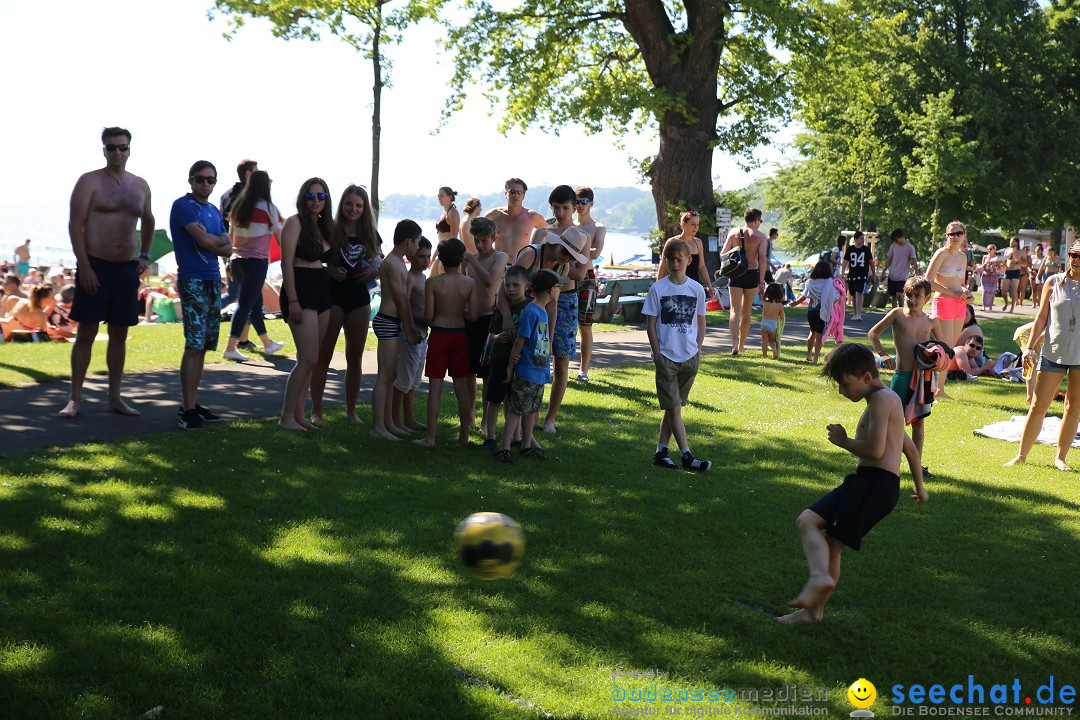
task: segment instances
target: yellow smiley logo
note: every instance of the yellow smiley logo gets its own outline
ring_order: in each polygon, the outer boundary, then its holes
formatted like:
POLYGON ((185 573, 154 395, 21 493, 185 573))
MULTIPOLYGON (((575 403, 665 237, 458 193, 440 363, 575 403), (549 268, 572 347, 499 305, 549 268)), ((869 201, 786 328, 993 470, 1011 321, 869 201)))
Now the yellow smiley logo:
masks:
POLYGON ((860 678, 849 687, 848 692, 848 698, 854 707, 864 709, 873 704, 876 699, 876 688, 872 683, 864 678, 860 678))

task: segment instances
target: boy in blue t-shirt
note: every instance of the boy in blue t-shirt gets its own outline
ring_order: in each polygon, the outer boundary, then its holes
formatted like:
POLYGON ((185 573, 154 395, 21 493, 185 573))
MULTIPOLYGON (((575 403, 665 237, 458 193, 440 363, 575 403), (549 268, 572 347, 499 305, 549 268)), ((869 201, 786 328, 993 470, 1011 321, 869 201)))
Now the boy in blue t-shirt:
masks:
POLYGON ((553 288, 568 281, 551 269, 542 269, 536 273, 531 283, 534 300, 521 311, 506 376, 511 385, 510 399, 504 428, 503 449, 493 455, 500 462, 511 463, 510 451, 511 443, 521 427, 521 455, 544 459, 544 452, 532 437, 543 398, 544 386, 551 382, 550 361, 551 339, 547 306, 551 299, 553 288))
POLYGON ((659 440, 653 461, 654 465, 668 469, 678 469, 668 452, 668 443, 673 433, 680 449, 682 466, 687 469, 703 472, 711 469, 712 461, 696 459, 690 450, 681 413, 699 368, 701 350, 705 333, 705 297, 702 285, 686 276, 686 269, 693 256, 690 246, 685 241, 673 240, 664 245, 664 254, 669 274, 652 285, 643 306, 643 312, 647 317, 647 331, 655 366, 656 385, 659 403, 664 412, 660 427, 659 440))

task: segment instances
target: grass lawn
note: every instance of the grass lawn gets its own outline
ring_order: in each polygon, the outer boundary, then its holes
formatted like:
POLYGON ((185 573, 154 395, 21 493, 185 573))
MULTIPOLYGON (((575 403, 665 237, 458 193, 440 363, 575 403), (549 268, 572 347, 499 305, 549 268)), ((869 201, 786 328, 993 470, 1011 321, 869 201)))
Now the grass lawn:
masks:
MULTIPOLYGON (((71 344, 58 342, 32 343, 6 343, 0 347, 0 388, 35 382, 46 382, 70 379, 70 364, 71 344)), ((179 367, 184 343, 182 326, 178 323, 130 327, 126 348, 125 373, 179 367)), ((295 356, 295 349, 290 332, 283 322, 276 320, 267 320, 268 330, 272 340, 285 343, 282 354, 295 356)), ((103 327, 95 344, 88 374, 106 374, 106 329, 103 327)), ((206 354, 207 365, 227 361, 221 357, 229 332, 228 322, 223 322, 217 352, 206 354)), ((259 339, 252 333, 252 340, 258 345, 259 339)))
MULTIPOLYGON (((452 446, 449 415, 435 450, 375 440, 336 414, 319 433, 284 434, 270 422, 245 422, 118 443, 36 452, 4 460, 0 482, 0 704, 5 718, 135 718, 162 704, 162 718, 527 718, 598 718, 647 703, 616 702, 612 695, 654 683, 613 673, 660 669, 666 688, 782 688, 829 692, 819 707, 847 716, 846 686, 863 676, 878 686, 874 711, 882 717, 893 684, 1011 683, 1017 677, 1028 694, 1050 679, 1075 685, 1080 664, 1080 621, 1077 617, 1080 483, 1049 468, 1053 449, 1036 445, 1025 468, 1002 469, 1016 446, 972 436, 971 429, 1024 411, 1022 385, 986 380, 953 388, 958 400, 937 406, 928 422, 926 462, 935 472, 925 507, 907 499, 911 478, 905 473, 901 505, 867 537, 862 553, 846 552, 842 579, 820 626, 790 628, 770 620, 800 589, 807 575, 793 519, 855 467, 853 457, 827 443, 825 424, 841 421, 852 432, 860 410, 790 351, 778 364, 747 355, 706 357, 686 414, 693 450, 718 465, 707 475, 651 467, 658 419, 651 368, 597 370, 590 385, 570 385, 558 436, 543 436, 549 459, 500 466, 478 449, 452 446), (525 564, 507 580, 483 582, 463 574, 451 552, 451 534, 459 519, 480 509, 504 512, 522 523, 528 542, 525 564)), ((1000 321, 988 324, 991 348, 1011 331, 1000 321)), ((670 703, 684 715, 722 703, 670 703)))

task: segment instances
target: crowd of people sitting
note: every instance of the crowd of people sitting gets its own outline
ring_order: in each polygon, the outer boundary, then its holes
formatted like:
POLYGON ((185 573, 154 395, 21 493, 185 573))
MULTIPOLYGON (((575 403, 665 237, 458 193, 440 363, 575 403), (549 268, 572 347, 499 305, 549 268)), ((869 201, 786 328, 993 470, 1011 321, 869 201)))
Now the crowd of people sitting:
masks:
MULTIPOLYGON (((2 287, 0 291, 0 342, 37 342, 54 340, 67 342, 75 337, 78 324, 70 316, 75 290, 74 269, 55 267, 45 273, 33 267, 21 278, 15 272, 0 272, 2 287)), ((176 283, 176 273, 168 273, 159 280, 153 281, 147 272, 140 279, 138 296, 141 325, 181 322, 182 314, 176 283)), ((11 269, 4 266, 0 271, 11 269)))

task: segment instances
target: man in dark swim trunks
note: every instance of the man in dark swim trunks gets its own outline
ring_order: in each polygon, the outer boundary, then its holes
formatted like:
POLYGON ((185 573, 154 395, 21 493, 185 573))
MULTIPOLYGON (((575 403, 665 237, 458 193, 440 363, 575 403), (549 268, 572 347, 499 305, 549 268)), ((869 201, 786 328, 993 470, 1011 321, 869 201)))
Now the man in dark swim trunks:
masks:
POLYGON ((72 383, 69 401, 58 416, 73 419, 80 411, 82 388, 100 323, 106 321, 108 328, 107 366, 109 385, 107 411, 132 416, 140 414, 122 399, 120 392, 126 349, 127 328, 138 324, 138 278, 148 265, 155 224, 151 209, 151 194, 146 180, 125 171, 130 154, 131 134, 125 128, 111 127, 102 131, 103 153, 106 159, 106 167, 81 175, 71 196, 69 231, 77 264, 76 291, 70 318, 79 323, 71 357, 72 383), (138 248, 135 239, 136 223, 141 220, 138 248))

